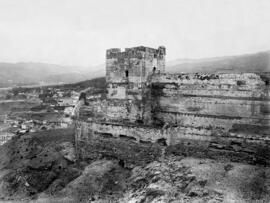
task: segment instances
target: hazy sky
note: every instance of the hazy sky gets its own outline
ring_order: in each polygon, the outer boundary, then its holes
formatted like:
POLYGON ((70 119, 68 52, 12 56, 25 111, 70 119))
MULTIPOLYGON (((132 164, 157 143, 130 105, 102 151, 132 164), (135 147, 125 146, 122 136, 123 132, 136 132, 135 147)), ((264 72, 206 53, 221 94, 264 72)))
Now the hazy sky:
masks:
POLYGON ((66 65, 78 65, 89 66, 105 62, 105 49, 116 47, 122 48, 143 45, 153 47, 164 45, 167 49, 167 60, 172 60, 178 58, 198 58, 249 53, 265 50, 270 50, 270 0, 264 0, 105 0, 0 0, 0 61, 11 62, 27 61, 52 63, 66 65))

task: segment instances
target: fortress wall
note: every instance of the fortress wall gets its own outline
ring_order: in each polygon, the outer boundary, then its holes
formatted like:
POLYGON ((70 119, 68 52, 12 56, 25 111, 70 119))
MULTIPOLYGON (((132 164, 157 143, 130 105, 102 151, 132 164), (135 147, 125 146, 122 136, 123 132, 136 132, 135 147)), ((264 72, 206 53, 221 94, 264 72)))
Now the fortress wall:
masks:
POLYGON ((80 108, 79 117, 78 119, 81 120, 98 121, 102 120, 102 121, 125 122, 134 123, 138 120, 142 119, 141 102, 139 101, 133 100, 111 99, 109 100, 105 100, 91 101, 89 102, 89 106, 84 106, 80 108))
POLYGON ((254 73, 230 74, 206 74, 202 73, 186 74, 182 73, 184 74, 167 74, 155 75, 151 78, 153 83, 157 83, 179 84, 183 85, 184 84, 199 84, 220 85, 224 84, 237 85, 237 81, 242 81, 241 85, 246 85, 250 86, 259 85, 265 85, 265 82, 262 80, 260 75, 254 73))
POLYGON ((213 98, 199 97, 171 97, 173 98, 165 97, 160 97, 158 104, 158 111, 167 112, 187 114, 207 115, 219 117, 238 118, 249 118, 266 119, 270 119, 270 112, 268 111, 270 108, 270 101, 254 101, 250 100, 230 99, 213 98))
POLYGON ((139 119, 141 119, 141 112, 138 108, 138 106, 128 102, 128 101, 124 103, 119 101, 120 102, 116 105, 112 105, 110 104, 107 109, 107 119, 109 120, 121 122, 121 121, 125 121, 134 122, 139 119))
MULTIPOLYGON (((133 154, 143 149, 144 153, 140 159, 152 159, 148 152, 154 153, 152 147, 166 142, 167 146, 166 153, 185 155, 191 156, 196 155, 215 158, 226 157, 233 160, 246 161, 252 163, 258 162, 269 165, 270 139, 270 108, 269 87, 259 75, 253 74, 236 74, 206 75, 186 74, 172 75, 154 74, 149 80, 149 85, 139 88, 134 86, 139 84, 126 83, 110 84, 119 91, 118 96, 96 104, 89 109, 90 113, 87 119, 79 118, 80 128, 76 133, 80 135, 78 141, 83 157, 91 157, 97 147, 104 147, 110 155, 116 153, 107 145, 115 145, 122 158, 128 163, 133 154), (121 87, 125 87, 125 98, 119 99, 121 87), (118 145, 124 146, 126 142, 127 148, 121 150, 118 145)), ((154 147, 156 155, 160 153, 160 147, 154 147)), ((87 111, 82 110, 82 116, 87 111)))
POLYGON ((226 132, 232 129, 233 125, 236 124, 247 124, 259 126, 269 126, 269 119, 263 119, 241 118, 234 118, 222 117, 206 115, 186 114, 177 113, 165 112, 159 112, 155 115, 154 119, 164 121, 169 124, 173 125, 186 126, 200 127, 212 129, 218 129, 223 130, 226 132))
MULTIPOLYGON (((112 159, 117 159, 123 163, 124 163, 125 167, 132 168, 139 165, 144 165, 148 163, 158 159, 161 155, 161 147, 157 144, 150 142, 137 142, 135 138, 124 135, 125 131, 121 132, 121 129, 114 125, 104 124, 100 124, 92 122, 81 121, 77 121, 76 136, 76 150, 77 154, 80 159, 95 160, 103 158, 112 159), (116 133, 123 133, 119 134, 116 133)), ((125 130, 128 132, 128 129, 125 130)))
POLYGON ((168 145, 172 145, 181 142, 182 139, 191 140, 212 141, 221 140, 225 141, 239 140, 243 141, 245 138, 245 142, 250 143, 266 145, 270 142, 270 137, 254 136, 250 136, 242 134, 238 134, 231 132, 224 134, 214 134, 212 129, 180 126, 175 127, 163 128, 159 128, 141 125, 136 125, 128 124, 122 125, 121 123, 95 122, 80 121, 82 128, 82 134, 81 139, 95 138, 95 136, 99 136, 99 134, 110 134, 115 137, 126 137, 135 138, 134 140, 138 141, 153 142, 157 142, 164 137, 168 145), (93 134, 89 134, 90 131, 93 134))
POLYGON ((261 126, 270 126, 270 107, 269 88, 259 76, 255 74, 227 74, 203 76, 192 74, 182 76, 172 75, 159 75, 158 77, 155 75, 151 78, 154 82, 147 88, 134 83, 124 84, 108 84, 112 86, 108 91, 111 95, 107 102, 106 111, 105 116, 107 120, 123 122, 121 121, 136 122, 140 119, 144 124, 160 126, 168 125, 189 126, 217 129, 222 130, 226 132, 232 129, 234 124, 242 124, 261 126), (238 85, 234 79, 241 79, 242 83, 238 85), (195 84, 191 84, 187 77, 192 79, 195 84), (161 82, 156 82, 159 77, 161 82), (203 85, 198 83, 205 83, 203 85), (204 77, 204 79, 199 78, 204 77))
POLYGON ((108 96, 112 99, 125 99, 127 95, 126 92, 127 85, 123 84, 125 85, 117 85, 109 84, 107 90, 108 88, 108 96))
POLYGON ((225 97, 237 99, 262 100, 269 100, 269 93, 270 93, 269 89, 267 89, 260 87, 253 87, 245 86, 239 87, 230 85, 229 89, 226 85, 214 85, 204 85, 200 88, 197 84, 192 87, 189 85, 174 86, 170 85, 163 85, 165 86, 162 92, 161 93, 166 96, 187 96, 185 97, 191 96, 212 97, 221 98, 225 98, 225 97))
POLYGON ((174 142, 180 139, 193 139, 205 141, 209 141, 213 138, 211 130, 196 128, 192 129, 187 127, 173 127, 165 129, 141 125, 137 125, 127 124, 123 125, 119 123, 97 122, 92 122, 80 121, 81 125, 82 125, 81 129, 83 129, 80 138, 86 140, 92 138, 97 138, 101 134, 110 134, 111 136, 120 138, 123 137, 135 138, 137 142, 141 141, 146 142, 157 142, 161 139, 165 139, 168 145, 173 144, 170 142, 174 142), (88 133, 91 132, 91 134, 88 133))
POLYGON ((169 75, 153 76, 152 92, 153 100, 157 102, 153 105, 154 113, 153 118, 155 123, 185 126, 204 127, 216 129, 222 129, 226 132, 233 128, 234 124, 265 126, 270 126, 270 99, 269 95, 270 89, 268 85, 264 82, 258 74, 247 73, 243 74, 235 74, 205 75, 191 74, 169 75))
POLYGON ((144 154, 139 158, 142 160, 148 160, 154 157, 152 154, 154 148, 155 154, 159 156, 161 152, 161 149, 154 144, 163 145, 164 140, 168 146, 165 151, 167 153, 192 156, 198 156, 229 159, 235 161, 242 161, 252 163, 260 163, 269 165, 270 163, 268 158, 270 138, 268 137, 256 136, 238 133, 229 132, 225 134, 213 133, 213 129, 197 128, 192 126, 188 127, 179 126, 175 127, 161 128, 139 125, 124 125, 120 123, 88 122, 80 121, 81 129, 76 131, 78 139, 77 140, 79 152, 83 158, 88 158, 98 151, 97 148, 102 147, 101 153, 106 153, 106 156, 110 157, 114 155, 117 150, 120 154, 116 156, 127 162, 133 161, 134 152, 141 152, 142 149, 144 154), (125 145, 128 148, 122 149, 125 145))
POLYGON ((142 93, 143 95, 142 85, 138 83, 110 83, 107 88, 108 92, 107 93, 109 98, 112 99, 123 99, 138 100, 142 100, 142 93))
POLYGON ((269 73, 215 74, 164 74, 166 49, 162 47, 156 49, 141 47, 128 48, 123 51, 119 49, 109 49, 106 53, 106 77, 108 94, 106 100, 100 101, 92 101, 89 106, 82 107, 76 122, 76 148, 81 158, 94 160, 102 157, 118 159, 124 162, 127 167, 140 164, 144 164, 159 158, 164 150, 166 154, 190 156, 201 156, 209 158, 227 158, 234 161, 243 161, 251 163, 258 163, 270 165, 270 90, 269 85, 270 77, 269 73))

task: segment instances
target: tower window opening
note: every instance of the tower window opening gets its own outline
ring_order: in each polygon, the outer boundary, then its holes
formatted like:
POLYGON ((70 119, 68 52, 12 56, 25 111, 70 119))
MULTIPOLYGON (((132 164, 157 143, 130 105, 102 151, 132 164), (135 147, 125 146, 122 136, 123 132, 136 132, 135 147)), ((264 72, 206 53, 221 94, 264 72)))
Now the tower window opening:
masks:
POLYGON ((157 72, 156 71, 156 67, 153 67, 153 73, 157 72))
POLYGON ((129 75, 129 73, 127 69, 125 72, 125 76, 128 77, 129 75))

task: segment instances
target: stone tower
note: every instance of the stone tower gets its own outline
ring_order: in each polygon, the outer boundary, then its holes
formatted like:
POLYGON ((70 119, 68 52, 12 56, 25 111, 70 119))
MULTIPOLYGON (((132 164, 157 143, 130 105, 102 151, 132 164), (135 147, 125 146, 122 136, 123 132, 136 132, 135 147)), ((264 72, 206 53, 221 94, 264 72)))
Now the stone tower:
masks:
POLYGON ((106 55, 106 78, 108 93, 108 99, 119 99, 142 100, 143 95, 143 91, 147 84, 149 77, 153 74, 159 74, 165 72, 165 59, 166 51, 165 47, 161 46, 157 49, 150 48, 142 46, 131 48, 127 48, 122 53, 121 50, 117 48, 107 50, 106 55))

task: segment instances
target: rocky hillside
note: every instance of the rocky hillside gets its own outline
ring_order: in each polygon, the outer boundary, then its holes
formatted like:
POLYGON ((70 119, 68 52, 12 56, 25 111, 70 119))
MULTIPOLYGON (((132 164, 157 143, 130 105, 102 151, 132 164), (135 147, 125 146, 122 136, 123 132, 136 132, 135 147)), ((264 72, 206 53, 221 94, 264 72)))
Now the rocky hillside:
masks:
MULTIPOLYGON (((153 156, 153 160, 146 162, 134 159, 133 162, 138 164, 126 166, 117 155, 125 152, 114 153, 127 148, 104 148, 102 143, 94 143, 95 155, 92 159, 84 160, 76 160, 72 129, 39 132, 15 137, 10 141, 0 148, 0 201, 44 203, 49 202, 70 202, 74 203, 81 202, 106 203, 110 202, 121 203, 148 203, 152 202, 159 203, 171 202, 175 203, 182 202, 250 202, 258 201, 265 202, 270 202, 270 168, 261 166, 254 166, 245 164, 216 160, 178 156, 171 154, 164 154, 158 157, 153 156)), ((128 148, 133 141, 126 140, 128 148)), ((152 150, 148 152, 151 157, 152 150)))
POLYGON ((41 132, 23 136, 15 136, 7 143, 0 147, 0 200, 21 200, 25 198, 33 197, 39 193, 46 190, 50 193, 61 189, 69 182, 80 175, 80 171, 78 165, 74 166, 75 156, 73 142, 72 129, 66 129, 64 130, 61 129, 57 130, 53 130, 41 132))
POLYGON ((223 163, 211 160, 177 157, 165 157, 167 158, 152 162, 144 166, 137 166, 130 170, 121 167, 117 162, 110 160, 104 160, 96 161, 85 167, 82 175, 72 181, 62 190, 53 196, 44 193, 39 195, 37 202, 82 202, 105 203, 109 202, 122 203, 166 203, 170 202, 175 203, 183 202, 187 203, 204 202, 212 203, 231 202, 252 202, 256 201, 265 202, 269 202, 270 181, 270 172, 269 168, 262 168, 254 166, 232 163, 223 163))

